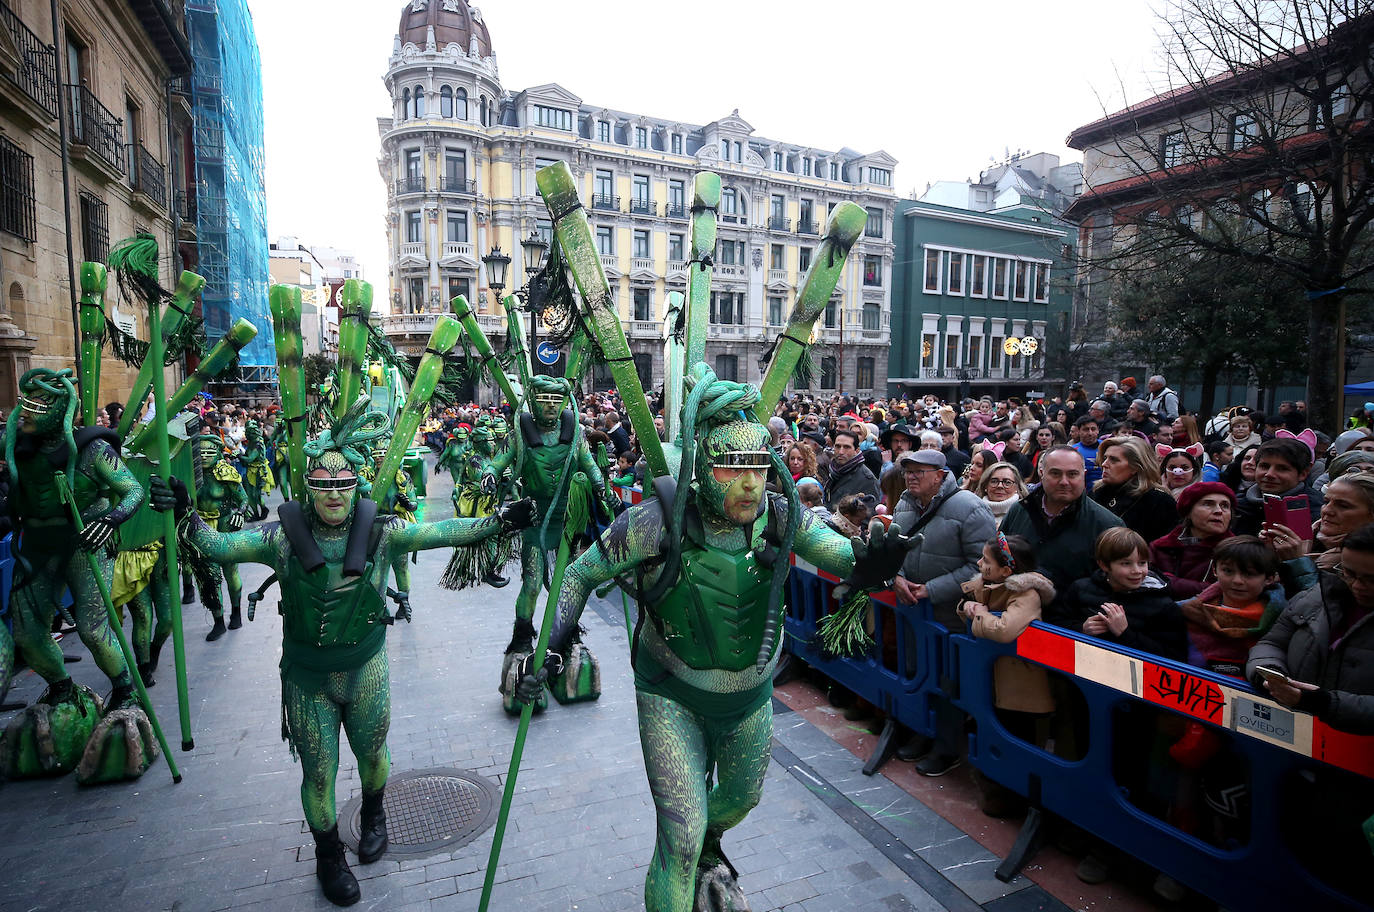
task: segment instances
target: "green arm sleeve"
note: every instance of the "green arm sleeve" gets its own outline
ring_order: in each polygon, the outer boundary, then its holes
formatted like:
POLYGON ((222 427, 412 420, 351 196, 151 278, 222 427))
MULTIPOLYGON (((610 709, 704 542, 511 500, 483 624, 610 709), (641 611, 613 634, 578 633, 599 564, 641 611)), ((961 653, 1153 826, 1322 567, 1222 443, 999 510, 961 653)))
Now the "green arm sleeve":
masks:
POLYGON ((500 531, 500 521, 497 514, 477 519, 456 518, 430 523, 406 524, 392 532, 389 539, 393 554, 405 554, 413 551, 466 545, 486 538, 500 531))
POLYGON ((278 565, 279 545, 282 534, 278 523, 271 523, 238 532, 224 533, 210 528, 196 511, 192 510, 184 521, 182 537, 202 553, 206 559, 218 564, 255 563, 267 565, 280 572, 284 569, 278 565))
POLYGON ((104 517, 117 525, 130 517, 143 504, 146 493, 114 449, 103 441, 96 441, 87 448, 85 458, 89 472, 112 505, 104 517))
POLYGON ((854 558, 852 546, 849 540, 826 525, 809 511, 803 510, 800 527, 797 532, 793 548, 794 552, 807 561, 843 579, 850 575, 854 566, 854 558))

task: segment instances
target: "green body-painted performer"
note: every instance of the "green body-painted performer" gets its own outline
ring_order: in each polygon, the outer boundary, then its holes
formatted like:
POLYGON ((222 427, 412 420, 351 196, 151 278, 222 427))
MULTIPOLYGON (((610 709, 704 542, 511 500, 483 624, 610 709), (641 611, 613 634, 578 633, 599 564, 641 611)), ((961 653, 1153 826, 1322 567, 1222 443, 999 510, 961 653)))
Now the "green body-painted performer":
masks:
POLYGON ((458 490, 457 483, 462 471, 463 460, 470 445, 470 433, 468 428, 458 425, 450 434, 445 443, 444 449, 438 458, 436 464, 436 469, 441 468, 449 471, 454 480, 455 485, 453 495, 455 514, 457 516, 458 490))
MULTIPOLYGON (((11 481, 9 505, 16 529, 15 568, 10 602, 14 643, 26 661, 49 685, 39 702, 51 708, 52 737, 36 739, 38 769, 25 769, 26 760, 13 754, 15 741, 9 737, 11 774, 62 773, 74 767, 88 736, 93 738, 95 698, 85 687, 76 687, 65 669, 63 654, 49 634, 65 586, 73 596, 72 611, 80 638, 113 686, 104 711, 137 710, 132 677, 110 622, 97 580, 85 552, 92 553, 106 581, 113 575, 117 528, 142 505, 146 494, 122 460, 115 432, 97 427, 72 430, 78 402, 70 370, 58 372, 34 367, 21 377, 18 409, 6 427, 6 455, 11 481), (86 528, 76 533, 70 506, 63 500, 56 474, 65 475, 86 528)), ((13 650, 0 648, 0 683, 8 682, 12 672, 13 650)))
POLYGON ((534 507, 525 500, 494 516, 416 525, 380 513, 374 501, 357 499, 359 471, 368 461, 370 443, 389 431, 386 415, 365 411, 366 399, 362 399, 306 447, 308 506, 291 501, 279 508, 280 521, 233 533, 216 532, 191 510, 179 492, 184 537, 209 559, 221 563, 260 563, 273 568, 281 584, 283 733, 303 766, 302 799, 305 816, 316 841, 317 875, 327 898, 343 906, 357 901, 360 893, 337 832, 335 781, 339 759, 339 730, 343 727, 358 763, 363 799, 359 861, 367 865, 381 857, 387 846, 383 793, 390 767, 386 741, 390 715, 389 675, 385 647, 385 627, 393 620, 384 604, 388 577, 393 564, 416 550, 471 545, 496 534, 529 525, 534 507))
MULTIPOLYGON (((459 464, 459 473, 455 476, 453 496, 456 517, 477 518, 493 514, 499 506, 502 491, 510 477, 512 464, 518 455, 518 446, 513 446, 503 452, 498 451, 490 417, 485 414, 479 417, 469 437, 469 445, 459 464)), ((496 588, 504 587, 510 581, 500 574, 500 565, 484 568, 483 582, 496 588)), ((454 574, 446 570, 445 585, 454 589, 454 574)))
MULTIPOLYGON (((250 500, 240 474, 226 456, 221 438, 214 434, 201 434, 195 441, 201 468, 201 483, 196 490, 196 510, 210 529, 232 532, 242 529, 247 518, 250 500)), ((216 641, 228 630, 242 627, 242 579, 236 563, 221 564, 214 561, 189 561, 203 604, 212 614, 213 626, 206 636, 206 641, 216 641), (227 584, 231 609, 229 623, 225 624, 221 587, 222 582, 227 584)))
POLYGON ((269 516, 268 511, 263 504, 263 499, 273 488, 273 476, 269 459, 269 451, 258 422, 254 419, 250 419, 245 427, 244 448, 242 459, 245 470, 243 481, 243 489, 247 502, 245 518, 251 521, 259 521, 269 516))

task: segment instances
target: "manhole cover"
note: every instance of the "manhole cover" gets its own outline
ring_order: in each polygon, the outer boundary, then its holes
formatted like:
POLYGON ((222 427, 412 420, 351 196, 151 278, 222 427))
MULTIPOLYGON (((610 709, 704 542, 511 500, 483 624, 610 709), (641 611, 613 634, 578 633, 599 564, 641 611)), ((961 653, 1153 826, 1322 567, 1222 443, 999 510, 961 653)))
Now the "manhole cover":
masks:
MULTIPOLYGON (((392 776, 388 781, 384 801, 386 813, 390 856, 422 856, 458 848, 471 841, 493 824, 499 801, 499 791, 494 783, 478 774, 461 769, 441 768, 408 772, 392 776)), ((348 801, 339 816, 341 837, 356 852, 361 830, 361 796, 348 801)))

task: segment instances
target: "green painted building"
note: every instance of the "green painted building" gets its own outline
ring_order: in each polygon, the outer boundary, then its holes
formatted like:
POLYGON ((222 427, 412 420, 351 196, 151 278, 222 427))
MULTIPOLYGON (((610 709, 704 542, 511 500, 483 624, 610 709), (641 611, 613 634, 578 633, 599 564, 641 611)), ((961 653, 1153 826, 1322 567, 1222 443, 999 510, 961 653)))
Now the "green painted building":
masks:
POLYGON ((981 212, 908 200, 898 202, 895 218, 889 393, 937 394, 945 398, 1061 393, 1065 380, 1054 368, 1064 363, 1071 298, 1073 229, 1032 205, 1022 205, 995 212, 981 212), (1016 340, 1014 353, 1009 353, 1009 340, 1016 340))

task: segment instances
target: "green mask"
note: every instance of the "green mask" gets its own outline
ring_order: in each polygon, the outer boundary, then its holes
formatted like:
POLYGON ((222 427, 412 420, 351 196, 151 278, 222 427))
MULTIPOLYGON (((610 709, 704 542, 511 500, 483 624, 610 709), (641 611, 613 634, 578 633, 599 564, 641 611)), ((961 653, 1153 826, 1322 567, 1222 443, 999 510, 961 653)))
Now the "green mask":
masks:
POLYGON ((768 471, 771 464, 768 448, 770 437, 766 428, 754 422, 738 419, 715 425, 698 447, 695 474, 699 508, 708 516, 735 524, 743 525, 754 521, 763 498, 768 471))
POLYGON ((25 373, 21 379, 17 418, 23 431, 46 436, 59 432, 70 425, 74 417, 75 391, 69 378, 71 371, 56 372, 42 368, 33 368, 25 373))

